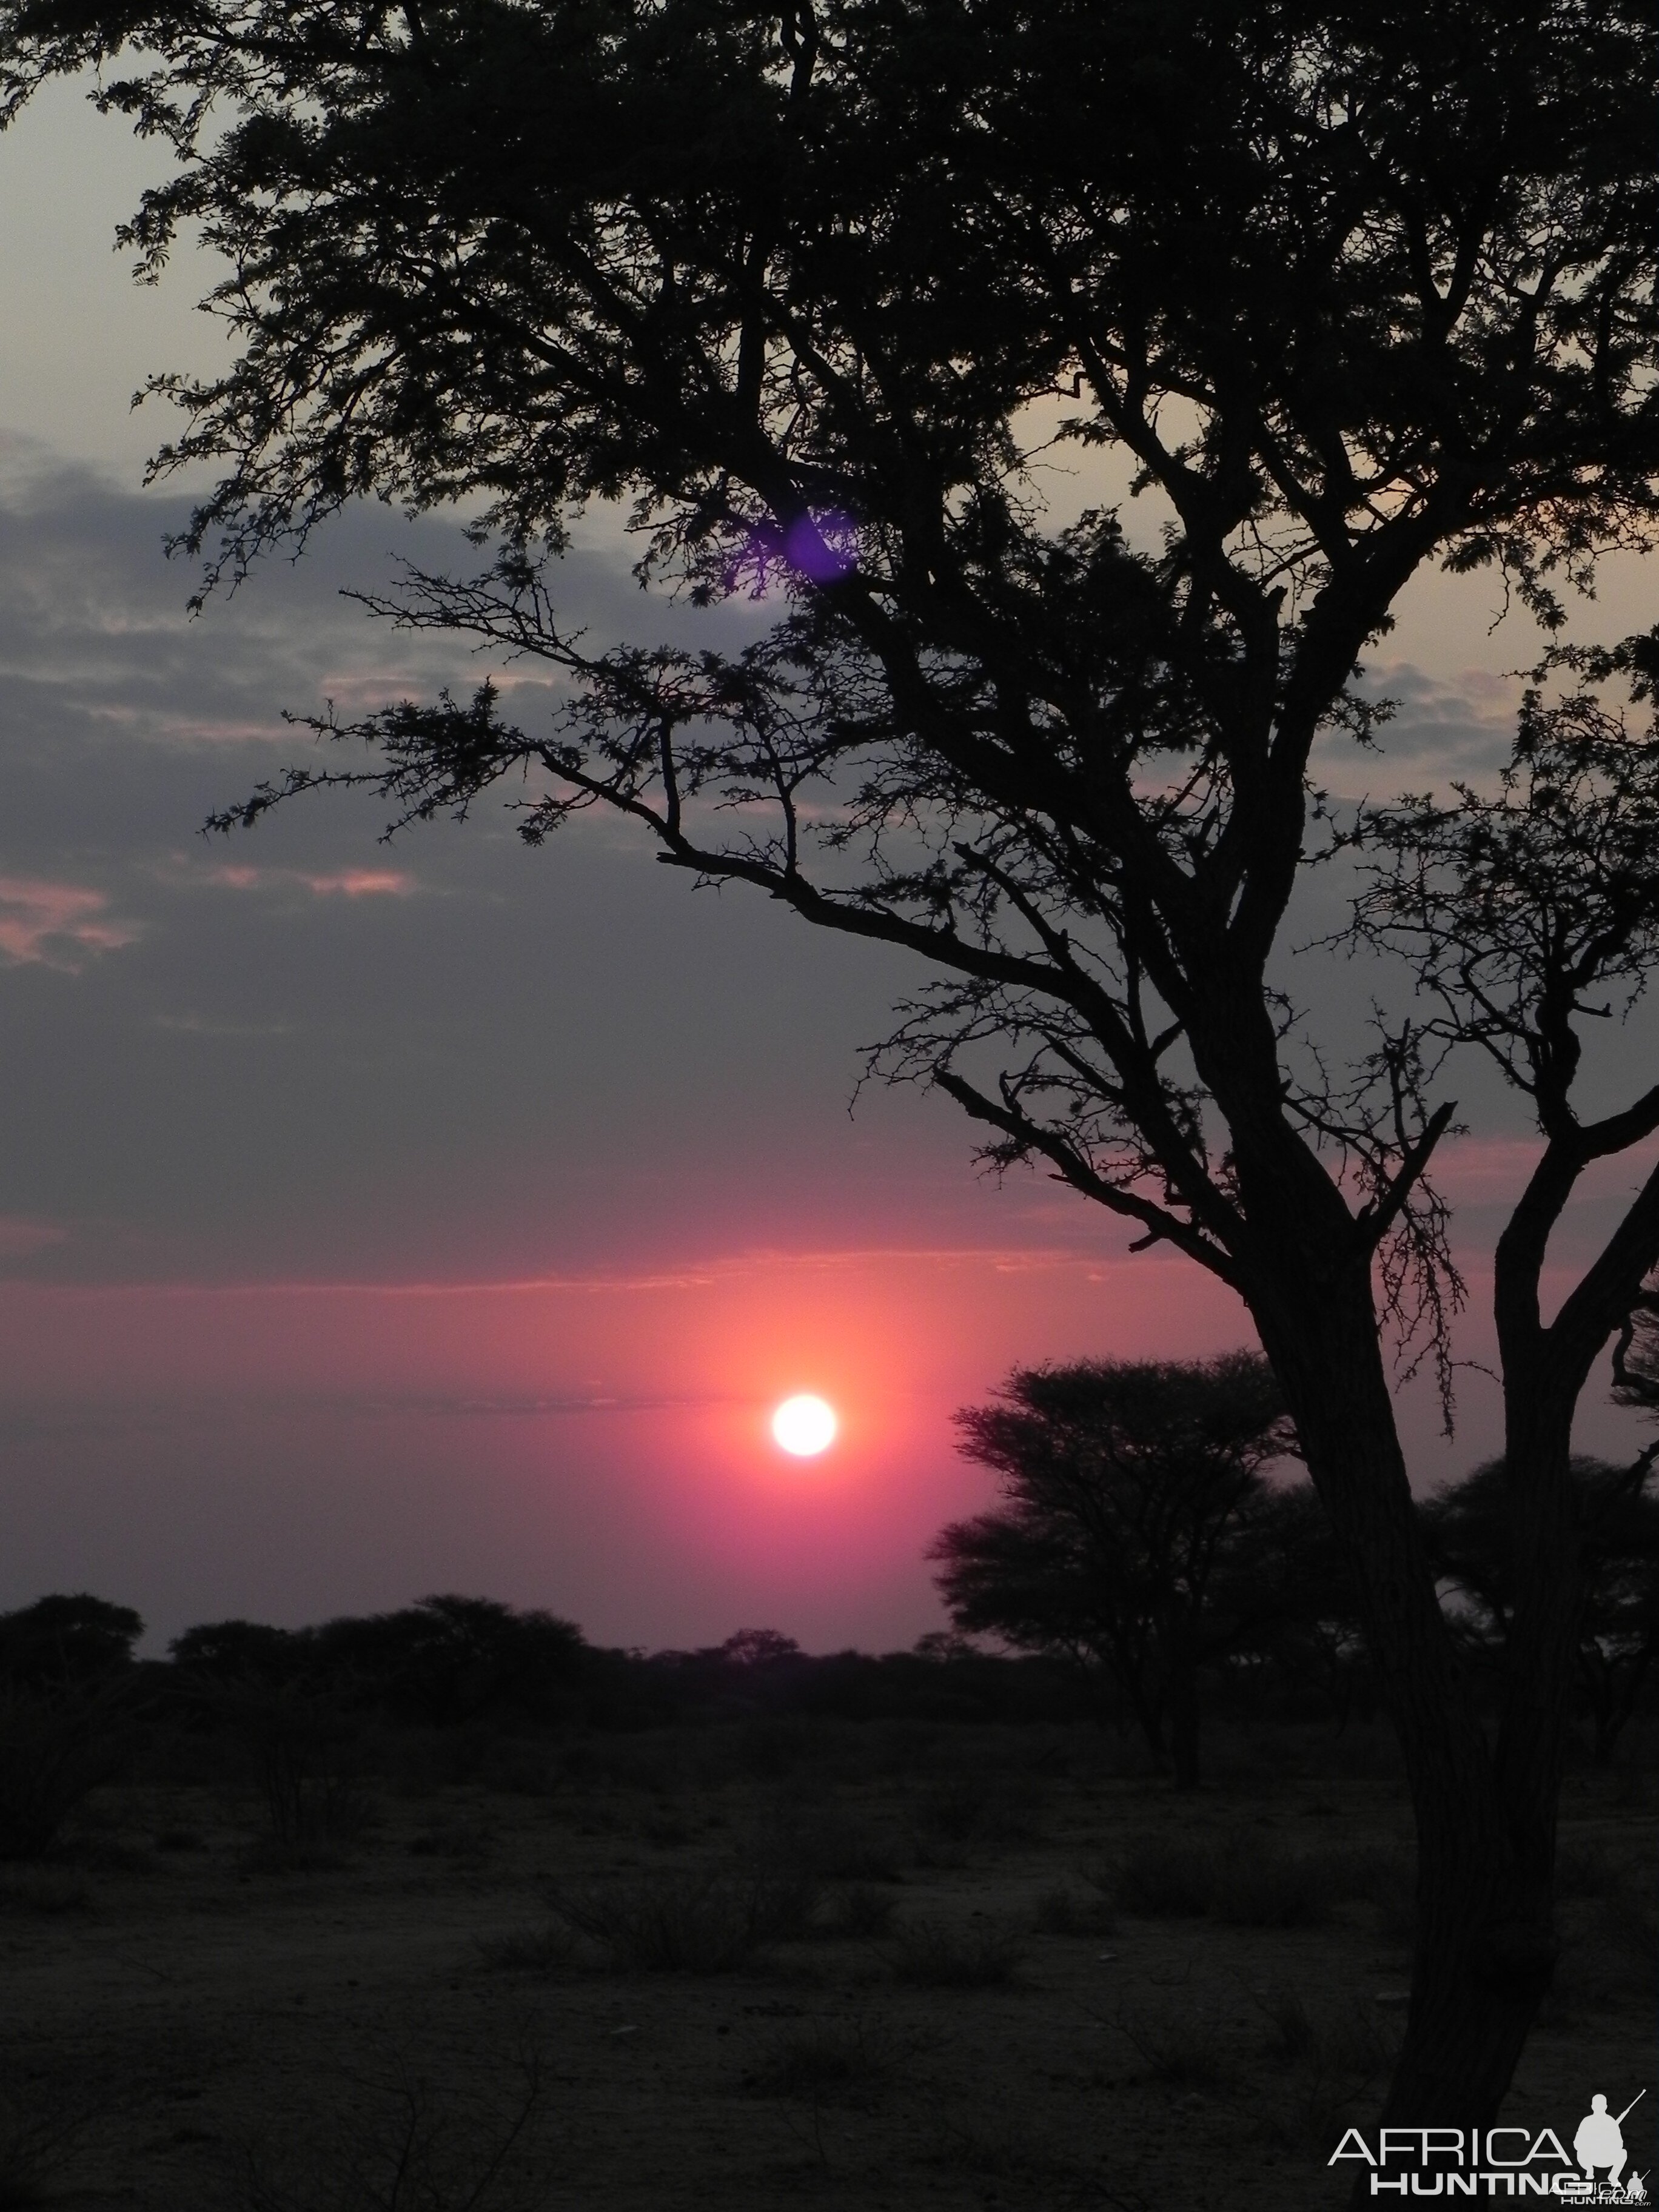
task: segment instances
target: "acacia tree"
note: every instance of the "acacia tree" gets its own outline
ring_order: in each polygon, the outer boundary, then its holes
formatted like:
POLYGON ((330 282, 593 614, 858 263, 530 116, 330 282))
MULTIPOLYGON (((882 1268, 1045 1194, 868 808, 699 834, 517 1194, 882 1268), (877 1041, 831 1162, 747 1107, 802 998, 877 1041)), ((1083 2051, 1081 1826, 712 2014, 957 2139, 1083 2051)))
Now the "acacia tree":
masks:
MULTIPOLYGON (((1628 1466, 1576 1455, 1571 1464, 1579 1536, 1580 1573, 1575 1684, 1589 1722, 1594 1757, 1604 1763, 1638 1706, 1659 1647, 1659 1500, 1651 1486, 1657 1448, 1650 1447, 1628 1466)), ((1478 1655, 1500 1660, 1514 1631, 1510 1516, 1507 1465, 1495 1459, 1438 1494, 1423 1508, 1435 1568, 1455 1597, 1458 1624, 1478 1655)))
MULTIPOLYGON (((1427 1164, 1451 1115, 1412 1022, 1387 1026, 1350 1075, 1304 1053, 1273 963, 1300 868, 1328 833, 1309 793, 1315 740, 1374 731, 1354 671, 1414 575, 1494 563, 1547 623, 1607 549, 1649 544, 1659 501, 1651 142, 1659 27, 1637 0, 1369 0, 1365 7, 1247 0, 794 0, 774 11, 720 0, 3 0, 0 33, 12 103, 49 75, 98 68, 101 98, 179 157, 126 234, 152 268, 189 225, 230 264, 212 300, 241 343, 222 379, 163 384, 186 418, 157 465, 225 467, 185 538, 214 582, 367 493, 421 508, 464 499, 495 558, 472 579, 416 574, 380 611, 535 657, 566 687, 560 713, 520 729, 495 692, 392 708, 349 732, 379 755, 296 770, 233 817, 323 783, 368 781, 408 819, 464 810, 504 778, 530 778, 521 828, 532 842, 592 805, 619 809, 690 876, 751 884, 811 922, 908 948, 935 979, 907 1012, 891 1066, 940 1087, 985 1127, 993 1160, 1030 1159, 1234 1287, 1249 1308, 1357 1581, 1416 1805, 1421 1896, 1413 1994, 1388 2119, 1469 2125, 1494 2113, 1553 1966, 1550 1884, 1576 1578, 1565 1426, 1577 1387, 1659 1253, 1659 1178, 1650 1179, 1548 1329, 1536 1302, 1544 1244, 1584 1164, 1659 1126, 1659 1093, 1590 1124, 1572 1111, 1577 1027, 1607 966, 1646 957, 1642 901, 1611 900, 1612 927, 1512 967, 1511 1060, 1536 1101, 1547 1146, 1498 1254, 1517 1618, 1504 1725, 1490 1747, 1438 1607, 1395 1426, 1386 1343, 1390 1318, 1436 1322, 1455 1292, 1427 1164), (560 626, 556 565, 573 506, 631 498, 643 576, 706 602, 762 591, 780 618, 746 653, 590 648, 560 626), (1107 506, 1054 527, 1031 465, 1054 439, 1125 465, 1162 507, 1162 543, 1138 546, 1107 506)), ((1445 1036, 1496 1042, 1451 964, 1445 1036)), ((1491 872, 1464 890, 1449 853, 1445 897, 1479 936, 1491 872)), ((1507 794, 1522 838, 1554 834, 1540 789, 1507 794)), ((1614 754, 1645 805, 1656 758, 1648 737, 1614 754)))
POLYGON ((1003 1502, 992 1511, 947 1526, 929 1550, 951 1620, 965 1632, 992 1632, 1024 1648, 1065 1653, 1092 1674, 1106 1674, 1125 1694, 1154 1758, 1169 1763, 1178 1787, 1199 1781, 1200 1668, 1238 1648, 1285 1610, 1290 1595, 1272 1571, 1270 1525, 1277 1499, 1261 1470, 1294 1449, 1294 1436, 1273 1371, 1260 1356, 1239 1352, 1205 1363, 1095 1362, 1014 1372, 996 1402, 957 1414, 964 1455, 998 1471, 1003 1502))

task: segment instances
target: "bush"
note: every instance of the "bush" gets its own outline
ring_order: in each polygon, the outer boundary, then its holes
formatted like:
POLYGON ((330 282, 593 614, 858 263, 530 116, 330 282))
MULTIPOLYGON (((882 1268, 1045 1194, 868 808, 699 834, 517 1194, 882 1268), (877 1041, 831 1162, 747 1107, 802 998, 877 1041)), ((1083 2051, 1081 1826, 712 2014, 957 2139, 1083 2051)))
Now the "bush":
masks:
POLYGON ((1214 1880, 1215 1852, 1212 1844, 1147 1835, 1131 1843, 1120 1865, 1115 1887, 1115 1902, 1121 1910, 1143 1917, 1200 1917, 1209 1911, 1214 1880))
POLYGON ((1314 1925, 1327 1917, 1334 1904, 1348 1897, 1369 1897, 1385 1911, 1397 1911, 1403 1872, 1400 1859, 1388 1853, 1295 1850, 1253 1830, 1231 1836, 1190 1839, 1146 1835, 1131 1844, 1118 1868, 1113 1888, 1116 1904, 1125 1911, 1147 1917, 1210 1917, 1231 1925, 1270 1928, 1314 1925))
POLYGON ((757 2061, 744 2084, 757 2094, 796 2099, 818 2105, 867 2106, 875 2101, 890 2078, 899 2051, 891 2037, 883 2029, 868 2027, 862 2020, 844 2023, 820 2022, 790 2032, 757 2061))
POLYGON ((118 1759, 118 1724, 124 1716, 125 1699, 119 1684, 105 1683, 88 1689, 73 1685, 32 1689, 12 1687, 0 1694, 0 1861, 16 1862, 40 1857, 55 1844, 69 1815, 113 1771, 118 1759))
POLYGON ((577 1940, 574 1930, 568 1923, 522 1927, 492 1936, 477 1938, 476 1946, 483 1965, 492 1971, 553 1973, 568 1966, 573 1961, 577 1940))
POLYGON ((867 1822, 830 1810, 809 1824, 793 1819, 778 1825, 763 1844, 763 1856, 771 1864, 818 1878, 870 1883, 897 1882, 902 1879, 898 1846, 893 1835, 867 1822))
POLYGON ((1269 2026, 1264 2051, 1286 2077, 1264 2104, 1255 2128, 1259 2136, 1282 2152, 1311 2155, 1322 2164, 1342 2129, 1373 2096, 1377 2081, 1391 2069, 1397 2048, 1399 2021, 1383 2017, 1374 2007, 1353 2002, 1311 2012, 1296 1990, 1281 1989, 1255 1999, 1269 2026))
POLYGON ((125 1674, 131 1667, 133 1648, 144 1626, 137 1612, 82 1593, 45 1596, 27 1607, 0 1616, 0 1677, 8 1686, 33 1688, 69 1683, 87 1685, 125 1674))
POLYGON ((1035 1832, 1032 1817, 1039 1791, 1030 1780, 1018 1796, 981 1771, 942 1778, 927 1790, 915 1809, 912 1823, 916 1861, 925 1866, 951 1868, 964 1863, 969 1844, 1002 1848, 1030 1841, 1035 1832))
POLYGON ((255 1854, 258 1863, 273 1866, 335 1863, 341 1848, 358 1839, 370 1810, 361 1782, 362 1755, 361 1722, 342 1701, 293 1680, 274 1686, 251 1681, 201 1685, 197 1692, 201 1706, 234 1733, 252 1765, 268 1826, 263 1847, 255 1854))
POLYGON ((553 2159, 544 2139, 548 2069, 540 2053, 532 2047, 490 2063, 487 2079, 474 2085, 434 2081, 396 2055, 371 2071, 352 2073, 337 2116, 308 2114, 307 2125, 246 2147, 246 2180, 240 2201, 246 2212, 537 2212, 549 2203, 553 2159))
POLYGON ((831 1897, 815 1923, 815 1931, 832 1938, 872 1939, 887 1934, 897 1902, 890 1891, 856 1883, 831 1897))
POLYGON ((1034 1902, 1032 1924, 1037 1933, 1071 1936, 1100 1936, 1114 1933, 1116 1917, 1108 1899, 1097 1892, 1089 1895, 1066 1885, 1059 1885, 1041 1893, 1034 1902))
POLYGON ((12 1916, 54 1917, 89 1910, 93 1899, 85 1883, 72 1874, 48 1869, 33 1875, 15 1876, 0 1883, 0 1913, 12 1916))
POLYGON ((1604 1899, 1614 1893, 1620 1887, 1620 1871, 1604 1847, 1594 1842, 1564 1841, 1558 1849, 1555 1873, 1556 1894, 1561 1901, 1575 1899, 1604 1899))
POLYGON ((1272 1991, 1255 1999, 1267 2022, 1268 2031, 1264 2045, 1267 2055, 1280 2065, 1289 2066, 1310 2057, 1316 2048, 1318 2033, 1300 1994, 1287 1987, 1272 1991))
POLYGON ((655 1875, 574 1893, 549 1886, 544 1893, 552 1911, 571 1929, 597 1945, 612 1966, 622 1970, 666 1972, 718 1972, 735 1970, 773 1942, 807 1934, 817 1897, 811 1883, 748 1871, 717 1870, 699 1875, 655 1875))
POLYGON ((1209 1909, 1213 1918, 1237 1926, 1285 1928, 1315 1924, 1328 1916, 1335 1885, 1328 1857, 1290 1852, 1264 1841, 1252 1841, 1215 1850, 1209 1909))
POLYGON ((1116 2024, 1145 2062, 1150 2078, 1164 2087, 1215 2094, 1226 2090, 1231 2077, 1212 2025, 1198 2014, 1163 2019, 1121 2017, 1116 2024))
POLYGON ((410 1839, 407 1847, 411 1856, 442 1859, 459 1864, 476 1866, 483 1863, 489 1856, 495 1840, 491 1829, 477 1819, 457 1817, 422 1829, 410 1839))
POLYGON ((960 1988, 1006 1985, 1015 1979, 1024 1954, 1018 1933, 1005 1924, 983 1917, 960 1926, 920 1918, 905 1922, 896 1929, 894 1945, 885 1955, 895 1977, 901 1981, 923 1987, 960 1988))

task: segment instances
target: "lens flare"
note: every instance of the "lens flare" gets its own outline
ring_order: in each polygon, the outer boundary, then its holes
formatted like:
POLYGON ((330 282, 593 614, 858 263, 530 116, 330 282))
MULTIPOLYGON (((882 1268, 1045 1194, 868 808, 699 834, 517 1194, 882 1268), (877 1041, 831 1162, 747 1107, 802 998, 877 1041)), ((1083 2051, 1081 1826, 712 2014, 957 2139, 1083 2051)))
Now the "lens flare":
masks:
POLYGON ((774 1440, 785 1451, 797 1457, 814 1456, 824 1451, 835 1439, 838 1426, 835 1412, 824 1400, 811 1394, 789 1397, 775 1410, 771 1424, 774 1440))

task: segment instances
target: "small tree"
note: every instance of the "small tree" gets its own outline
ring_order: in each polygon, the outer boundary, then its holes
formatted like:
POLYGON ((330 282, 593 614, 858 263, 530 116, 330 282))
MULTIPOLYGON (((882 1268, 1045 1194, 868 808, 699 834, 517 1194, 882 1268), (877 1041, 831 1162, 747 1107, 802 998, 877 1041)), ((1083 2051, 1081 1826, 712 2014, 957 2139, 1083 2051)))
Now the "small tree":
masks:
MULTIPOLYGON (((1577 1635, 1577 1685, 1590 1723, 1594 1756, 1603 1763, 1637 1708, 1659 1646, 1659 1497, 1653 1489, 1655 1453, 1649 1451, 1629 1467, 1579 1455, 1571 1462, 1582 1575, 1577 1635)), ((1427 1503, 1423 1510, 1431 1552, 1465 1634, 1486 1656, 1498 1659, 1514 1632, 1515 1578, 1512 1530, 1505 1462, 1494 1459, 1427 1503)))
POLYGON ((781 1666, 802 1656, 799 1642, 774 1629, 744 1629, 732 1634, 719 1649, 719 1656, 730 1667, 745 1669, 781 1666))
POLYGON ((0 1678, 13 1685, 36 1687, 49 1685, 88 1684, 122 1674, 132 1665, 134 1646, 143 1632, 143 1622, 136 1610, 83 1593, 46 1595, 27 1607, 0 1616, 0 1678))
POLYGON ((539 1719, 558 1711, 579 1670, 585 1645, 579 1628, 540 1609, 518 1610, 497 1601, 439 1593, 393 1613, 332 1620, 311 1633, 312 1668, 318 1680, 381 1700, 396 1717, 442 1726, 506 1711, 539 1719))
POLYGON ((999 1510, 946 1527, 930 1550, 953 1622, 964 1632, 994 1632, 1021 1649, 1065 1653, 1090 1673, 1110 1676, 1127 1698, 1154 1757, 1170 1763, 1179 1787, 1198 1782, 1200 1668, 1243 1644, 1283 1598, 1253 1571, 1251 1538, 1273 1510, 1261 1468, 1294 1449, 1293 1433, 1273 1372, 1260 1356, 1239 1353, 1198 1364, 1100 1362, 1015 1371, 996 1403, 958 1414, 963 1455, 999 1472, 1005 1501, 999 1510))
POLYGON ((134 1645, 143 1632, 142 1618, 132 1609, 81 1593, 48 1595, 0 1618, 0 1861, 37 1856, 52 1846, 70 1814, 118 1766, 125 1730, 131 1720, 134 1645))
POLYGON ((304 1669, 313 1640, 308 1632, 295 1632, 267 1624, 234 1619, 194 1626, 170 1642, 168 1650, 174 1665, 190 1674, 219 1680, 278 1681, 294 1677, 304 1669))

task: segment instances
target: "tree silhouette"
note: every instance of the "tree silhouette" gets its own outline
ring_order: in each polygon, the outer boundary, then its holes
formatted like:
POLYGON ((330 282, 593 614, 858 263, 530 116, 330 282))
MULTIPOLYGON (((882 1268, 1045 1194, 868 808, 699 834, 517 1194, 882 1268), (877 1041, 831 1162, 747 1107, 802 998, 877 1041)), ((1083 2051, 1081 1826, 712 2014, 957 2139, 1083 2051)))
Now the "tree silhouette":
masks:
POLYGON ((48 1595, 20 1609, 0 1615, 0 1681, 33 1688, 51 1685, 83 1685, 122 1674, 131 1668, 135 1645, 143 1632, 143 1621, 136 1611, 85 1593, 48 1595))
MULTIPOLYGON (((494 686, 324 731, 377 751, 299 769, 222 817, 250 823, 283 796, 339 781, 374 785, 404 822, 465 809, 507 779, 532 842, 595 805, 619 809, 691 877, 753 884, 810 922, 908 948, 928 971, 886 1064, 956 1098, 1003 1165, 1027 1158, 1234 1287, 1251 1312, 1357 1582, 1416 1805, 1421 1884, 1413 2001, 1387 2119, 1470 2126, 1493 2117, 1553 1966, 1551 1876, 1577 1588, 1568 1432, 1576 1394, 1659 1255, 1659 1176, 1650 1178, 1547 1330, 1537 1316, 1544 1243, 1585 1164, 1659 1127, 1659 1091, 1585 1125, 1569 1097, 1605 947, 1510 969, 1547 1149, 1498 1255, 1517 1614, 1503 1724, 1490 1745, 1439 1607, 1395 1427, 1386 1341, 1393 1327, 1438 1350, 1459 1291, 1427 1165, 1454 1108, 1433 1089, 1438 1046, 1496 1042, 1435 918, 1427 955, 1453 994, 1436 1036, 1396 1016, 1346 1071, 1339 1037, 1306 1038, 1275 963, 1297 874, 1334 828, 1309 793, 1315 742, 1371 737, 1382 714, 1354 677, 1414 575, 1494 565, 1547 626, 1607 550, 1650 543, 1659 504, 1652 135, 1659 26, 1636 0, 1368 0, 1367 6, 1076 0, 794 0, 770 15, 730 0, 407 0, 390 9, 308 0, 4 0, 0 49, 9 106, 48 76, 98 67, 100 98, 179 156, 125 234, 153 270, 187 226, 229 264, 211 299, 241 347, 222 379, 161 381, 186 419, 157 467, 224 466, 185 537, 213 583, 366 494, 422 508, 461 499, 496 557, 471 579, 414 574, 377 611, 533 658, 563 702, 544 725, 515 727, 494 686), (629 499, 642 575, 703 604, 760 593, 780 617, 745 653, 590 646, 560 622, 556 562, 573 506, 629 499), (1042 455, 1057 442, 1104 474, 1096 506, 1062 527, 1044 507, 1042 455), (1132 541, 1111 505, 1114 466, 1155 502, 1154 545, 1132 541)), ((1511 930, 1480 853, 1448 850, 1444 912, 1511 930)), ((1605 685, 1645 681, 1634 650, 1580 672, 1609 727, 1605 685)), ((1646 735, 1608 805, 1647 807, 1656 753, 1646 735)), ((1642 897, 1606 906, 1639 972, 1650 949, 1642 897)), ((1541 834, 1547 785, 1514 801, 1541 834)), ((1412 927, 1407 902, 1358 918, 1412 927)))
POLYGON ((995 1403, 958 1414, 963 1455, 999 1472, 1004 1503, 995 1510, 946 1527, 931 1548, 941 1593, 959 1630, 994 1632, 1018 1648, 1065 1654, 1089 1671, 1109 1675, 1126 1695, 1152 1753, 1187 1788, 1199 1781, 1200 1668, 1239 1648, 1289 1607, 1291 1594, 1269 1570, 1271 1544, 1261 1541, 1278 1500, 1260 1470, 1294 1449, 1293 1432, 1273 1371, 1259 1356, 1237 1354, 1205 1363, 1097 1363, 1015 1371, 995 1403))
MULTIPOLYGON (((1571 1462, 1582 1573, 1577 1633, 1577 1687, 1589 1719, 1594 1756, 1603 1763, 1638 1705, 1659 1647, 1659 1497, 1653 1489, 1654 1455, 1650 1450, 1627 1467, 1581 1455, 1571 1462)), ((1462 1626, 1483 1656, 1501 1655, 1516 1633, 1513 1531, 1506 1464, 1498 1460, 1486 1462, 1428 1502, 1423 1509, 1436 1569, 1458 1600, 1462 1626)))

